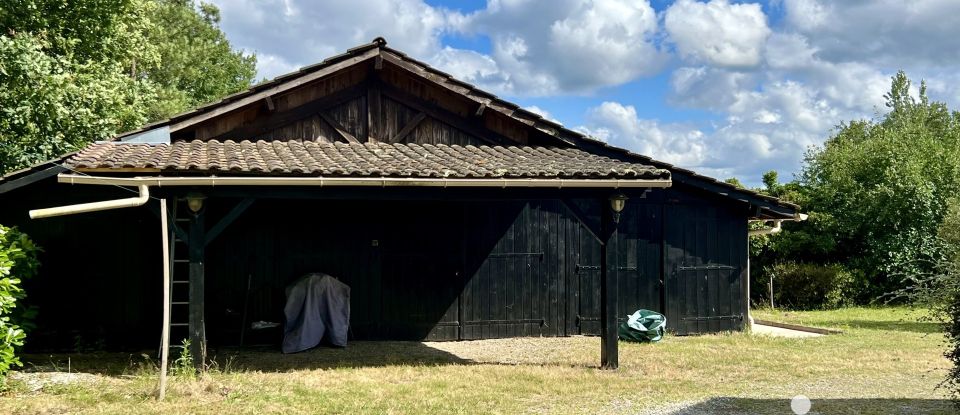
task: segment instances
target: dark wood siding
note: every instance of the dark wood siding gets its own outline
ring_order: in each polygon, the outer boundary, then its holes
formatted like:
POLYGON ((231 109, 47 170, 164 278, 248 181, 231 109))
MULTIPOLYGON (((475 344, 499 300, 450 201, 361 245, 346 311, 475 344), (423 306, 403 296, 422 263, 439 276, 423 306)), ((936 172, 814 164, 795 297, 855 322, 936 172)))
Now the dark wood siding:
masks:
POLYGON ((22 304, 37 308, 36 329, 29 332, 27 346, 35 350, 51 348, 82 350, 139 348, 156 346, 159 340, 161 296, 160 241, 159 221, 147 209, 128 209, 30 221, 27 216, 28 209, 128 197, 133 193, 118 188, 99 186, 69 186, 56 184, 55 179, 48 179, 0 196, 0 224, 17 227, 31 236, 41 247, 39 276, 23 281, 27 296, 22 304))
MULTIPOLYGON (((207 333, 213 345, 238 344, 244 307, 248 321, 281 322, 285 288, 307 272, 326 272, 346 282, 352 289, 351 336, 355 339, 453 340, 525 336, 555 336, 599 333, 599 244, 560 200, 498 201, 377 201, 259 199, 207 248, 206 287, 207 333)), ((75 347, 139 348, 155 346, 159 325, 159 223, 146 207, 28 222, 23 214, 29 208, 124 197, 127 191, 91 186, 68 187, 47 182, 50 192, 34 192, 0 208, 3 223, 19 224, 45 247, 41 277, 27 284, 31 302, 39 306, 38 330, 31 336, 33 347, 75 347)), ((666 313, 670 330, 684 334, 740 329, 745 308, 746 214, 676 190, 654 192, 629 201, 612 247, 618 252, 619 296, 618 317, 623 318, 640 307, 666 313)), ((206 226, 214 226, 240 199, 208 198, 206 226)), ((246 343, 278 343, 280 329, 247 332, 246 343)), ((590 221, 597 221, 602 199, 575 201, 590 221)))

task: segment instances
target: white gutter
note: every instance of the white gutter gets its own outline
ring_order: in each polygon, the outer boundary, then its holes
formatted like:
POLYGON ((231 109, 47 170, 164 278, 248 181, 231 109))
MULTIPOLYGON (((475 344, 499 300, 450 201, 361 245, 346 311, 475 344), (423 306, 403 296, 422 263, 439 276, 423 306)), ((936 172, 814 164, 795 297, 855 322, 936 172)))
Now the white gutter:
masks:
POLYGON ((126 178, 62 174, 58 176, 60 183, 131 186, 257 186, 304 186, 337 187, 349 186, 358 187, 441 187, 445 188, 466 187, 519 188, 663 188, 670 187, 672 181, 668 179, 636 180, 604 179, 512 179, 508 178, 488 179, 428 178, 393 178, 335 177, 331 178, 319 177, 177 177, 140 177, 126 178))
POLYGON ((474 179, 440 178, 379 178, 335 177, 331 178, 317 177, 135 177, 131 178, 60 174, 57 179, 60 183, 126 186, 139 186, 140 196, 135 198, 98 202, 29 211, 31 219, 143 205, 149 197, 148 186, 155 186, 305 186, 334 187, 352 186, 357 187, 431 187, 454 188, 462 187, 509 188, 605 188, 613 189, 626 188, 663 188, 670 187, 671 179, 637 180, 601 179, 474 179))
POLYGON ((141 206, 145 204, 149 198, 149 189, 147 185, 138 185, 139 193, 138 197, 96 202, 72 205, 34 210, 29 211, 29 216, 33 219, 50 217, 105 210, 141 206))
POLYGON ((778 233, 782 230, 781 224, 783 220, 774 220, 774 226, 772 227, 765 228, 753 230, 749 230, 748 233, 749 236, 753 236, 768 235, 778 233))
POLYGON ((748 236, 752 236, 769 235, 779 233, 782 229, 782 221, 803 221, 807 220, 808 216, 807 214, 798 213, 791 219, 775 219, 771 220, 765 219, 750 220, 749 222, 766 222, 773 221, 774 223, 773 227, 753 230, 748 230, 748 236))

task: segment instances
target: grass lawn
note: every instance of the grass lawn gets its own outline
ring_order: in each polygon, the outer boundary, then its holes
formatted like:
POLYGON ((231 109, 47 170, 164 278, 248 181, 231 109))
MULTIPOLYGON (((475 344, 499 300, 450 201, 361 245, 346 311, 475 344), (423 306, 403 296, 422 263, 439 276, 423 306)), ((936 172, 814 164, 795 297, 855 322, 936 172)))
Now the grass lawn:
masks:
POLYGON ((29 366, 66 372, 68 359, 71 371, 93 373, 71 383, 30 386, 21 382, 0 398, 0 413, 506 413, 681 413, 790 413, 790 398, 801 393, 812 399, 812 413, 954 413, 954 409, 937 387, 949 366, 942 354, 945 344, 934 323, 916 321, 921 314, 902 308, 855 308, 821 312, 755 312, 757 318, 843 329, 843 334, 815 338, 785 339, 738 333, 691 337, 668 336, 661 343, 648 345, 620 343, 620 371, 598 371, 599 339, 594 337, 538 338, 432 343, 404 342, 356 342, 342 350, 324 348, 288 356, 266 350, 238 353, 220 350, 219 368, 200 378, 171 377, 167 400, 159 403, 152 398, 157 379, 141 354, 95 354, 28 356, 29 366))

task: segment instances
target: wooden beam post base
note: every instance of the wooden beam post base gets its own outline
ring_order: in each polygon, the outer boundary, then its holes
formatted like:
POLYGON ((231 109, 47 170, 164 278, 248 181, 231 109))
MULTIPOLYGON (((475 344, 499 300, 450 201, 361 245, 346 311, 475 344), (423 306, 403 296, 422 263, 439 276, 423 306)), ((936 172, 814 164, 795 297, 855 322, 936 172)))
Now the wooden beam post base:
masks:
POLYGON ((201 371, 205 369, 206 355, 206 345, 204 303, 204 262, 206 235, 206 230, 204 224, 205 211, 202 209, 198 212, 190 214, 188 246, 189 258, 189 317, 188 326, 190 342, 189 350, 195 368, 201 371))
POLYGON ((617 323, 618 301, 618 275, 616 246, 611 246, 617 231, 617 224, 614 220, 612 211, 606 198, 602 198, 600 202, 602 222, 601 231, 602 244, 600 257, 601 261, 600 271, 601 309, 600 321, 601 325, 601 369, 608 370, 616 370, 619 364, 618 359, 618 330, 617 323))

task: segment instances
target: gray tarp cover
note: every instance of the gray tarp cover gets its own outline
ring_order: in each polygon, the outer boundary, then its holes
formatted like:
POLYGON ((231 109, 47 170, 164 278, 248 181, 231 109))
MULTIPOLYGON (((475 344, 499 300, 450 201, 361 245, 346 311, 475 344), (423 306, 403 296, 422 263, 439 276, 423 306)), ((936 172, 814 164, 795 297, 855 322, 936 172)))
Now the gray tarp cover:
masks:
POLYGON ((282 353, 294 353, 309 349, 318 345, 326 334, 328 341, 334 346, 346 347, 350 316, 350 287, 327 274, 313 273, 303 277, 286 289, 287 302, 284 311, 285 316, 284 337, 282 345, 282 353))

